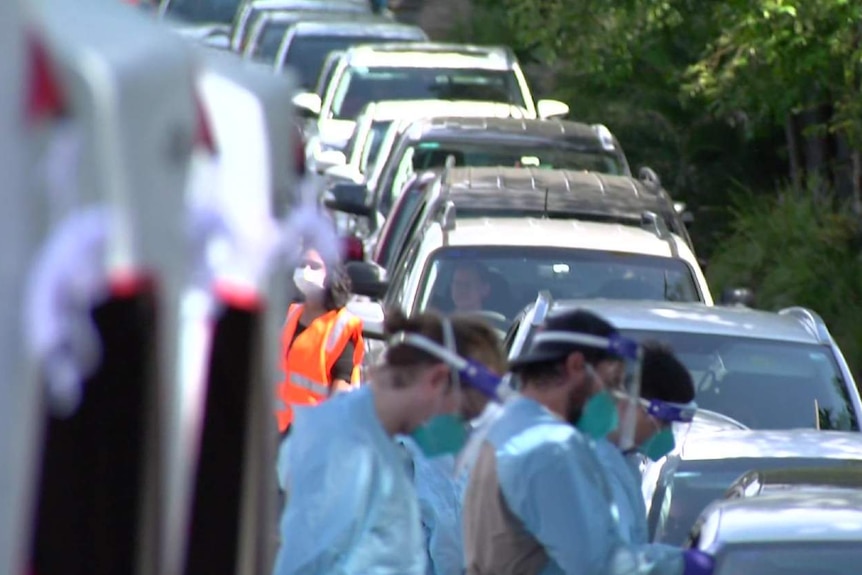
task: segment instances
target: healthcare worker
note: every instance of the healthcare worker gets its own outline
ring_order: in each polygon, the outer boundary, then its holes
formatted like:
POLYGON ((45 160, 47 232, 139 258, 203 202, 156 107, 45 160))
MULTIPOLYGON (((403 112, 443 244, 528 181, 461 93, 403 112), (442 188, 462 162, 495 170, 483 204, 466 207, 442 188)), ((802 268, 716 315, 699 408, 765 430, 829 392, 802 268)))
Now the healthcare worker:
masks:
MULTIPOLYGON (((668 346, 656 341, 647 341, 642 344, 643 354, 640 389, 640 399, 636 399, 633 446, 622 445, 622 436, 619 429, 596 440, 596 452, 608 478, 615 502, 619 508, 621 534, 628 543, 648 544, 648 533, 645 504, 641 489, 641 476, 635 460, 627 456, 636 451, 656 462, 674 449, 675 443, 672 427, 673 422, 689 423, 692 419, 697 408, 693 402, 695 393, 691 376, 686 368, 675 356, 668 346)), ((618 400, 617 407, 620 421, 627 416, 630 399, 626 394, 625 386, 619 380, 606 382, 618 400)))
POLYGON ((627 544, 619 534, 619 513, 603 470, 589 439, 575 427, 606 435, 614 430, 619 421, 615 403, 602 382, 620 380, 626 372, 624 358, 640 358, 640 351, 636 343, 619 335, 607 321, 584 309, 549 314, 523 355, 511 362, 511 367, 520 377, 520 393, 506 402, 502 415, 492 424, 474 466, 465 498, 463 519, 467 574, 588 575, 661 573, 710 574, 709 565, 702 569, 699 555, 677 554, 675 564, 653 562, 651 547, 627 544))
POLYGON ((422 314, 410 319, 395 311, 386 315, 385 328, 389 337, 383 363, 370 369, 370 382, 353 393, 339 395, 315 408, 296 408, 292 432, 281 445, 278 464, 279 482, 287 494, 287 503, 280 524, 281 543, 274 570, 274 575, 315 574, 347 575, 374 574, 425 575, 427 560, 416 493, 406 472, 403 452, 392 439, 397 434, 409 435, 427 457, 454 454, 461 448, 466 437, 461 386, 480 384, 489 378, 482 361, 499 360, 500 346, 494 333, 480 320, 462 318, 446 319, 433 314, 422 314))
POLYGON ((350 295, 350 281, 344 269, 336 264, 327 265, 318 251, 308 248, 294 274, 294 283, 305 301, 290 304, 282 333, 281 362, 284 378, 277 386, 277 404, 276 415, 279 432, 284 435, 289 431, 295 406, 316 405, 326 400, 334 393, 353 390, 359 383, 359 375, 365 349, 362 333, 362 321, 345 308, 350 295))
MULTIPOLYGON (((462 502, 466 481, 466 475, 456 476, 455 455, 446 453, 435 457, 426 457, 417 443, 409 436, 400 436, 396 439, 404 448, 408 457, 407 464, 408 474, 413 481, 418 497, 428 559, 427 575, 462 575, 464 567, 463 540, 461 521, 462 502)), ((488 325, 485 333, 480 334, 482 342, 493 341, 499 342, 494 350, 490 348, 476 358, 488 369, 491 376, 486 384, 475 387, 467 385, 462 386, 462 413, 467 421, 477 418, 496 397, 496 389, 499 385, 500 377, 506 370, 505 354, 496 332, 488 325)))

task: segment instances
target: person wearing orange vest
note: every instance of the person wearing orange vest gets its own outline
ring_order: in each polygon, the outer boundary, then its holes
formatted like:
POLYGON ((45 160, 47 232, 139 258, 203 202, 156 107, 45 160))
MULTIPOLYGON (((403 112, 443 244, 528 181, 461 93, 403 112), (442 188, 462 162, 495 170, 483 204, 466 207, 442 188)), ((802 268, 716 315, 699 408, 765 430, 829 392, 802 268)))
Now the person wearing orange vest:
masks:
POLYGON ((361 320, 344 308, 351 291, 349 279, 340 266, 327 267, 317 250, 308 249, 294 275, 294 283, 304 297, 304 302, 290 304, 282 334, 281 359, 284 378, 276 390, 280 404, 276 412, 279 432, 284 435, 292 424, 294 405, 318 405, 334 393, 353 390, 360 383, 360 369, 364 356, 364 345, 361 320))

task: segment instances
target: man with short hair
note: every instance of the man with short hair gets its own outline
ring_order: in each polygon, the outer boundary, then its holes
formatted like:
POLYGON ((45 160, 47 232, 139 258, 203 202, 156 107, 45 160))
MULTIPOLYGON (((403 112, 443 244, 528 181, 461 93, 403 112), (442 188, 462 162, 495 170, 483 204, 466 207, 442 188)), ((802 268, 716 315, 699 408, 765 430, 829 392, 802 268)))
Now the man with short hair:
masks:
POLYGON ((487 271, 481 264, 464 262, 457 265, 453 272, 450 288, 450 296, 454 306, 453 312, 474 312, 486 309, 486 301, 491 292, 491 287, 487 279, 487 271))

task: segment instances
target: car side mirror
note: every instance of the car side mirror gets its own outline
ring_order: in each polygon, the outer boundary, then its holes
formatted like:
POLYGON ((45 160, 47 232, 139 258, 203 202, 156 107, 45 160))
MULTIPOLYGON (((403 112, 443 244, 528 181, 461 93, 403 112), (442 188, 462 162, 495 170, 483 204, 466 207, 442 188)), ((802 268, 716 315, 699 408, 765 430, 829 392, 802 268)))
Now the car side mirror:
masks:
POLYGON ((303 92, 294 96, 293 103, 306 117, 319 117, 322 107, 322 102, 320 96, 312 92, 303 92))
POLYGON ((562 101, 549 99, 538 100, 536 106, 537 110, 537 114, 540 119, 547 119, 564 117, 570 113, 570 107, 562 101))
POLYGON ((385 338, 383 326, 384 320, 384 312, 381 304, 377 301, 357 300, 350 300, 345 307, 362 321, 363 331, 363 338, 372 340, 383 341, 385 338))
POLYGON ((324 206, 334 211, 367 217, 371 216, 373 211, 371 207, 366 204, 367 190, 364 184, 344 183, 338 183, 324 194, 324 206))
POLYGON ((347 274, 352 284, 352 291, 355 295, 364 296, 374 300, 379 300, 384 297, 388 289, 388 280, 386 276, 386 270, 374 262, 362 262, 352 261, 346 263, 345 268, 347 274))
POLYGON ((728 288, 723 291, 720 300, 720 304, 724 306, 754 307, 755 300, 753 291, 749 288, 743 287, 734 287, 732 288, 728 288))
POLYGON ((314 159, 316 169, 319 173, 323 173, 327 170, 334 167, 346 165, 347 160, 345 154, 341 151, 337 150, 325 150, 318 153, 314 159))
POLYGON ((650 167, 644 166, 639 169, 638 174, 638 179, 643 183, 647 185, 656 187, 660 188, 662 184, 660 179, 656 172, 650 167))

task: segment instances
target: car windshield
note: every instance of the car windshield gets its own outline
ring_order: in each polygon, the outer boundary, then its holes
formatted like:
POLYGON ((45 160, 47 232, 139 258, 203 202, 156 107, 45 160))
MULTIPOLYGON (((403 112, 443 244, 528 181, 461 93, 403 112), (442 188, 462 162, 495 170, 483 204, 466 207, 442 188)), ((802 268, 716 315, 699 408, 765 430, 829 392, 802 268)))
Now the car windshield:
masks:
POLYGON ((285 58, 285 65, 294 69, 302 86, 309 90, 314 89, 318 78, 329 53, 333 51, 342 51, 352 46, 362 44, 375 44, 392 40, 391 38, 365 34, 356 35, 334 35, 330 36, 320 35, 298 35, 292 40, 285 58))
POLYGON ((700 407, 727 415, 754 429, 816 428, 834 430, 859 430, 858 423, 842 377, 830 348, 822 345, 724 335, 703 334, 686 332, 661 332, 627 331, 637 339, 657 339, 668 342, 692 374, 696 390, 696 401, 700 407))
POLYGON ((431 308, 444 312, 485 310, 501 314, 508 320, 535 298, 539 290, 548 290, 555 299, 604 297, 611 298, 681 301, 700 301, 690 267, 683 261, 666 257, 568 248, 521 246, 442 247, 432 255, 427 264, 419 300, 419 311, 431 308))
POLYGON ((500 140, 477 143, 452 141, 420 141, 412 146, 413 170, 418 171, 445 165, 446 159, 451 155, 456 166, 481 167, 501 166, 514 167, 536 167, 546 169, 584 170, 613 175, 627 175, 622 161, 617 155, 600 149, 585 150, 567 146, 562 142, 532 143, 515 140, 500 140))
POLYGON ((193 23, 212 23, 231 24, 241 0, 171 0, 167 7, 167 15, 193 23))
POLYGON ((505 103, 527 108, 513 70, 418 68, 365 68, 353 67, 342 76, 335 93, 332 105, 333 118, 353 120, 366 104, 373 101, 394 100, 423 100, 430 99, 487 101, 505 103))
POLYGON ((793 541, 791 542, 738 544, 726 546, 718 555, 714 574, 719 575, 842 575, 856 572, 862 562, 862 548, 857 541, 793 541))
POLYGON ((741 476, 751 470, 850 466, 853 462, 837 459, 780 457, 765 457, 761 458, 729 458, 704 461, 669 461, 659 480, 660 484, 654 493, 648 512, 648 524, 651 541, 673 545, 682 545, 686 542, 693 527, 699 516, 709 504, 722 498, 730 486, 741 476))

